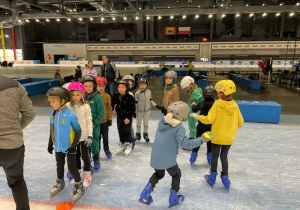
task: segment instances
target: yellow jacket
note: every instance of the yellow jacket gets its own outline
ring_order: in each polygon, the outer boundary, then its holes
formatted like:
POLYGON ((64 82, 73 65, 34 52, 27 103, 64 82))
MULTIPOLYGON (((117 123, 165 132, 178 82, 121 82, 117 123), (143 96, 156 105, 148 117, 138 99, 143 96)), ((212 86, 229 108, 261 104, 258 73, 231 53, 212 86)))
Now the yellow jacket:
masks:
POLYGON ((212 124, 212 128, 211 131, 214 137, 211 143, 222 145, 230 145, 234 142, 237 133, 237 129, 243 125, 244 121, 243 117, 236 102, 234 100, 228 101, 222 100, 220 99, 215 102, 206 116, 201 115, 196 118, 204 124, 212 124))

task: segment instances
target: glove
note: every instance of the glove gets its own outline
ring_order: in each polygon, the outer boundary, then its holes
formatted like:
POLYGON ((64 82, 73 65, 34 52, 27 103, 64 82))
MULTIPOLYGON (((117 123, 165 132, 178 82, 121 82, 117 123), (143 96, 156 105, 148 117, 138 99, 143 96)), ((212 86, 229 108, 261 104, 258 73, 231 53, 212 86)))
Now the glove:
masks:
POLYGON ((70 147, 65 151, 67 154, 71 154, 76 152, 76 148, 72 147, 70 147))
POLYGON ((52 144, 48 144, 48 149, 47 149, 49 154, 53 154, 53 149, 54 149, 52 144))
POLYGON ((110 126, 112 125, 112 120, 108 120, 110 121, 107 121, 109 127, 110 126))
POLYGON ((209 141, 213 140, 214 137, 210 131, 206 131, 208 132, 203 133, 200 138, 201 142, 204 143, 208 142, 209 141))
POLYGON ((164 106, 162 106, 161 109, 162 114, 167 115, 167 108, 166 110, 164 106))
POLYGON ((92 143, 93 137, 89 136, 85 141, 85 145, 88 147, 92 145, 92 143))
POLYGON ((162 109, 162 107, 158 105, 155 106, 155 107, 160 110, 162 109))
POLYGON ((136 118, 136 113, 134 113, 133 116, 133 118, 136 118))
POLYGON ((191 113, 190 116, 191 117, 192 117, 197 120, 199 120, 197 118, 199 115, 195 113, 191 113))

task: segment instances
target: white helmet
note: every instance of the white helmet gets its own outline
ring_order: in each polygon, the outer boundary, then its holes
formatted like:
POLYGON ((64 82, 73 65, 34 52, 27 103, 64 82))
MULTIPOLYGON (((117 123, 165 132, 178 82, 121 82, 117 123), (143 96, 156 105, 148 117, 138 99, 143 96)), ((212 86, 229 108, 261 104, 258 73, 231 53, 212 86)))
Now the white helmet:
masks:
POLYGON ((173 78, 174 79, 174 83, 175 82, 177 78, 177 73, 173 70, 169 70, 171 71, 168 71, 165 73, 165 77, 173 78))
POLYGON ((184 89, 188 87, 189 87, 190 84, 194 83, 194 79, 190 76, 185 76, 181 81, 180 85, 182 89, 184 89))
POLYGON ((122 78, 122 79, 127 81, 130 80, 133 82, 133 88, 135 85, 135 78, 131 75, 124 75, 122 78))
POLYGON ((168 113, 172 113, 173 117, 178 120, 183 121, 185 121, 190 110, 188 104, 182 101, 176 101, 172 103, 167 107, 167 109, 168 113))
POLYGON ((66 83, 62 86, 62 87, 68 90, 68 86, 72 83, 70 82, 66 83))

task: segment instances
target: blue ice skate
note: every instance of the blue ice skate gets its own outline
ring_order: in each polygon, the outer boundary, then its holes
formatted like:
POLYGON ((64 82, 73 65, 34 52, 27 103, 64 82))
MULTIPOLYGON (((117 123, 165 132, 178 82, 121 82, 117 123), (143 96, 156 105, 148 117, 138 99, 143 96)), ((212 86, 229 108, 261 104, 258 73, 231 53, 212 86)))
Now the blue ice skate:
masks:
POLYGON ((94 155, 93 158, 94 164, 94 168, 97 172, 100 168, 100 162, 99 155, 94 155))
POLYGON ((190 160, 189 160, 191 164, 192 166, 196 160, 198 155, 196 154, 198 153, 192 152, 191 155, 190 160))
POLYGON ((138 201, 144 204, 149 205, 153 202, 153 200, 151 196, 151 192, 153 191, 153 188, 150 183, 148 183, 140 195, 140 197, 138 201))
POLYGON ((207 153, 207 161, 209 165, 210 167, 211 165, 212 153, 207 153))
POLYGON ((171 190, 169 201, 169 205, 170 203, 169 208, 170 208, 174 206, 183 202, 185 198, 184 195, 179 195, 178 192, 177 192, 172 189, 171 190))
MULTIPOLYGON (((85 165, 83 163, 82 167, 83 171, 87 171, 85 169, 85 165)), ((93 168, 92 164, 91 166, 90 164, 90 170, 94 169, 93 168)))
POLYGON ((211 172, 211 174, 209 175, 205 175, 205 178, 209 185, 213 188, 213 186, 215 183, 216 178, 217 174, 216 172, 211 172))
POLYGON ((112 153, 108 150, 104 150, 105 154, 107 158, 111 159, 112 155, 112 153))
POLYGON ((74 178, 72 174, 69 172, 67 172, 67 177, 69 180, 70 181, 74 178))
POLYGON ((229 190, 231 182, 228 177, 228 175, 221 175, 222 182, 224 186, 228 191, 229 193, 229 190))

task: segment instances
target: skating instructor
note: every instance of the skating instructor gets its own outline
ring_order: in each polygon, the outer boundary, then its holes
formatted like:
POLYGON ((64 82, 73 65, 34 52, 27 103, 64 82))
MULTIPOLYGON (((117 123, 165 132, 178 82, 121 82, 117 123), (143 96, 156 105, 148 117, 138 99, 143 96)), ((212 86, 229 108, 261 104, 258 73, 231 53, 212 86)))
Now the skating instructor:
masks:
POLYGON ((26 90, 21 84, 16 81, 0 75, 0 167, 2 167, 6 175, 8 186, 11 188, 13 197, 16 204, 16 210, 30 210, 27 187, 24 179, 23 172, 24 159, 25 149, 22 130, 35 118, 35 110, 30 99, 28 98, 26 90))

